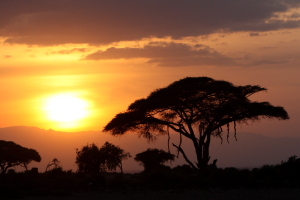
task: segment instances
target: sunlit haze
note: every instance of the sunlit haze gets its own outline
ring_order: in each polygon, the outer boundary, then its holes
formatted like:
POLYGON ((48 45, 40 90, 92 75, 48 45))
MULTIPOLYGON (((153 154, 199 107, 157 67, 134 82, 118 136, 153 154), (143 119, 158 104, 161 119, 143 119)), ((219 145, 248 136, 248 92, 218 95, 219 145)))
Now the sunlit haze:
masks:
POLYGON ((80 120, 85 118, 90 114, 88 108, 89 110, 89 105, 87 101, 82 99, 78 97, 73 94, 63 93, 59 94, 56 94, 45 99, 44 108, 43 110, 48 120, 54 121, 58 123, 64 124, 69 124, 73 122, 74 126, 76 126, 80 124, 80 120))

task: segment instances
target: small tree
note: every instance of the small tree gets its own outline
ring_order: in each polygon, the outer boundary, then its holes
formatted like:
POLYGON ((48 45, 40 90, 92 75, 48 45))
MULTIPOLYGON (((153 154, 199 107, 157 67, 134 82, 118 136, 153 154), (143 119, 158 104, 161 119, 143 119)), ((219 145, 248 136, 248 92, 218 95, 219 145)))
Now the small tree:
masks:
POLYGON ((187 163, 193 168, 199 170, 207 167, 210 160, 210 144, 212 137, 219 137, 223 141, 223 129, 227 130, 227 138, 228 140, 230 126, 232 126, 236 136, 236 123, 243 123, 249 120, 253 121, 265 118, 272 118, 285 120, 290 118, 282 106, 273 106, 267 102, 258 102, 252 101, 248 98, 254 94, 261 91, 265 91, 266 89, 257 85, 236 86, 228 82, 216 80, 206 77, 189 77, 175 82, 164 88, 158 89, 153 92, 146 98, 137 100, 130 105, 126 111, 118 114, 105 126, 104 131, 108 131, 115 135, 122 135, 126 133, 137 133, 141 136, 150 140, 155 139, 156 136, 169 134, 169 129, 179 134, 180 142, 173 145, 183 156, 187 163), (190 160, 181 146, 183 137, 192 142, 196 156, 196 163, 190 160))
POLYGON ((130 153, 124 152, 124 150, 119 147, 112 144, 108 142, 107 142, 100 148, 98 148, 95 144, 83 146, 81 150, 76 150, 77 157, 76 158, 76 163, 78 167, 78 171, 87 173, 88 172, 96 172, 103 171, 101 172, 111 171, 115 171, 118 167, 121 171, 123 173, 122 161, 131 157, 130 153))
POLYGON ((175 155, 172 154, 164 151, 165 150, 154 149, 148 148, 146 151, 136 154, 136 156, 134 159, 135 161, 140 162, 140 164, 144 166, 144 171, 147 172, 152 172, 160 169, 160 168, 165 165, 163 164, 169 161, 174 161, 175 155))
POLYGON ((76 154, 77 154, 75 163, 77 164, 79 173, 80 172, 87 173, 98 173, 100 170, 102 164, 103 166, 104 161, 99 152, 99 148, 93 143, 94 144, 88 144, 85 146, 83 146, 81 150, 76 149, 76 154))
POLYGON ((106 170, 104 171, 115 171, 117 167, 120 169, 121 173, 123 173, 123 170, 122 161, 127 159, 131 157, 130 153, 126 152, 124 152, 124 150, 119 147, 112 144, 108 142, 107 142, 101 147, 100 152, 100 154, 103 158, 105 161, 103 168, 106 170))
POLYGON ((36 150, 23 147, 11 141, 8 141, 0 140, 0 166, 1 174, 5 174, 8 169, 12 167, 19 166, 23 167, 27 170, 28 170, 27 165, 33 161, 40 162, 41 158, 39 154, 36 150))
POLYGON ((60 165, 60 161, 56 158, 55 158, 51 161, 50 161, 46 167, 46 171, 51 170, 57 169, 61 168, 62 170, 62 166, 60 165))

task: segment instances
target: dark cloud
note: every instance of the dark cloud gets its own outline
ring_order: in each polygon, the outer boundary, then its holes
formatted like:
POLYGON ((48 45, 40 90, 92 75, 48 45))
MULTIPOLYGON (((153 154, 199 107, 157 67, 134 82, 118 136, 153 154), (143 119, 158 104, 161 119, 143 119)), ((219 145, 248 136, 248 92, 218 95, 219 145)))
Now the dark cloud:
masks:
POLYGON ((214 51, 207 46, 198 44, 193 46, 193 47, 186 44, 178 43, 170 42, 172 43, 160 42, 154 42, 149 44, 142 48, 117 48, 113 47, 108 49, 105 51, 99 51, 95 53, 89 55, 85 58, 89 60, 119 59, 142 58, 160 58, 171 57, 171 58, 175 57, 198 56, 203 56, 216 54, 218 53, 214 51))
MULTIPOLYGON (((192 46, 187 44, 170 42, 171 43, 161 42, 150 43, 142 48, 114 48, 116 47, 109 48, 105 51, 99 51, 88 55, 83 59, 90 60, 104 60, 127 59, 143 58, 147 59, 146 63, 154 65, 161 67, 175 67, 198 66, 228 66, 249 67, 265 65, 272 65, 285 64, 289 62, 288 60, 268 59, 258 59, 248 56, 241 58, 236 58, 230 57, 223 55, 217 51, 205 45, 200 44, 192 45, 192 46)), ((263 47, 263 49, 269 49, 275 47, 263 47)))
POLYGON ((300 6, 299 0, 262 0, 258 1, 248 0, 236 1, 238 0, 216 0, 212 1, 206 0, 112 0, 88 0, 84 1, 80 0, 8 0, 0 0, 0 36, 7 37, 6 43, 19 43, 45 45, 77 43, 102 44, 125 40, 134 40, 152 36, 157 37, 161 37, 170 36, 174 38, 180 38, 186 36, 199 36, 221 31, 243 31, 256 32, 272 30, 277 30, 283 28, 295 28, 300 26, 299 20, 281 20, 277 19, 269 20, 279 12, 284 12, 291 8, 296 8, 300 6))
POLYGON ((251 32, 251 33, 248 34, 252 37, 255 36, 259 36, 259 33, 256 32, 256 33, 251 32))
POLYGON ((158 66, 171 67, 191 66, 210 65, 220 65, 224 66, 231 65, 236 65, 233 59, 227 57, 222 55, 209 47, 204 45, 198 44, 191 46, 186 44, 173 42, 169 43, 161 42, 157 42, 153 43, 150 43, 143 48, 110 48, 105 51, 99 51, 89 55, 84 59, 91 60, 96 60, 119 59, 146 58, 148 59, 148 64, 154 64, 158 66))

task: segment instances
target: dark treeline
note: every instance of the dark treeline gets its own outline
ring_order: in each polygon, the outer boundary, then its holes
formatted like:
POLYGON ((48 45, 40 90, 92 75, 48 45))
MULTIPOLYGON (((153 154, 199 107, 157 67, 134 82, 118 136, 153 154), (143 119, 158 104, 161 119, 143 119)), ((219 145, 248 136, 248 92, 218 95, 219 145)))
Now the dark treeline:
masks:
POLYGON ((125 191, 149 189, 161 190, 168 189, 196 189, 219 188, 223 189, 238 188, 292 188, 300 186, 300 158, 293 156, 277 165, 265 165, 259 168, 250 169, 224 168, 224 169, 213 166, 200 173, 194 170, 188 165, 177 166, 173 168, 167 166, 161 165, 161 167, 151 171, 145 171, 133 174, 128 174, 113 172, 99 172, 87 173, 67 171, 60 167, 54 167, 40 174, 35 168, 22 172, 16 172, 11 168, 6 174, 1 176, 0 183, 0 190, 1 198, 14 198, 26 196, 58 196, 71 195, 75 192, 84 192, 92 190, 103 192, 113 189, 120 189, 125 191))

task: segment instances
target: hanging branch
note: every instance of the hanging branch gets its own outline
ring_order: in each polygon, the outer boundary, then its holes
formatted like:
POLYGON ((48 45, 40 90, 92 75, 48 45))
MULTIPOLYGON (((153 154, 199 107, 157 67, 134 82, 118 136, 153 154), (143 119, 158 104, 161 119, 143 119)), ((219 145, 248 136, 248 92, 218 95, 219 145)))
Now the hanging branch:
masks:
POLYGON ((168 151, 170 154, 170 139, 169 126, 167 126, 168 142, 168 151))
POLYGON ((219 127, 218 130, 218 136, 219 136, 221 140, 221 145, 223 142, 223 138, 221 134, 223 131, 221 127, 219 127))
POLYGON ((237 142, 236 131, 236 121, 234 121, 234 136, 237 142))
POLYGON ((227 141, 229 144, 229 129, 230 131, 229 123, 227 123, 227 141))
POLYGON ((221 140, 221 145, 223 142, 223 138, 220 134, 219 137, 221 140))

